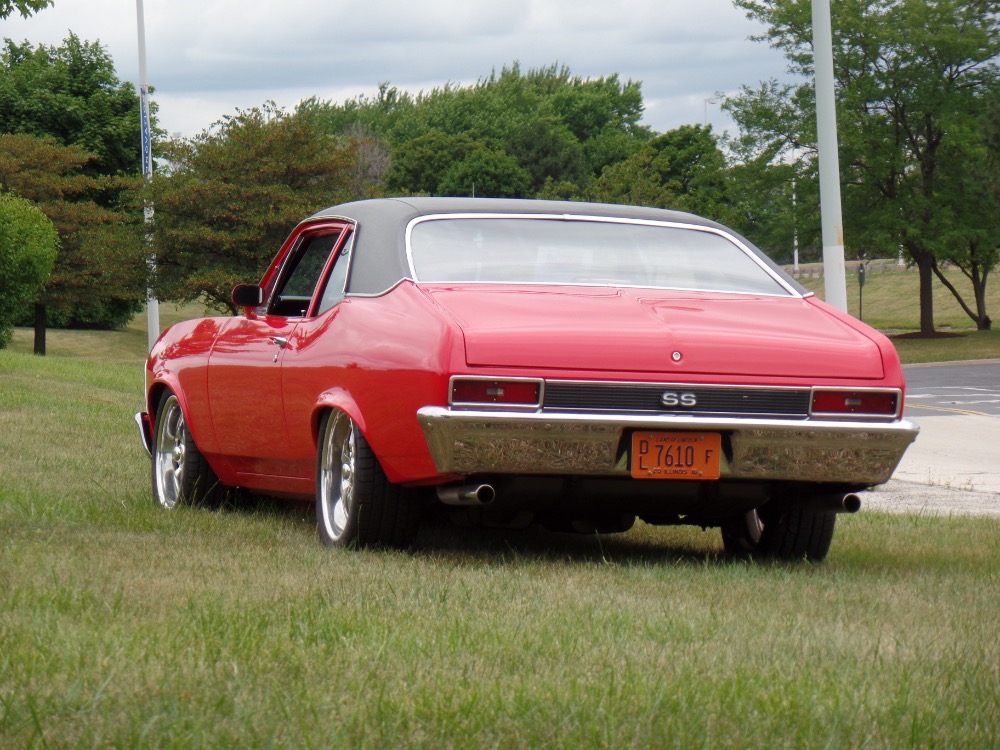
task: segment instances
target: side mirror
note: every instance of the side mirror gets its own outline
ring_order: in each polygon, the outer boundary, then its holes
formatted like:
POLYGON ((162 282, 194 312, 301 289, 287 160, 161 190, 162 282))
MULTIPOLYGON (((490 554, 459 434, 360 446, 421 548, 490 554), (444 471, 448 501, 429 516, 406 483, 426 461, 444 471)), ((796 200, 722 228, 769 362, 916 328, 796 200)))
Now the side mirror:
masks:
POLYGON ((234 304, 247 309, 256 308, 263 304, 263 290, 258 284, 240 284, 233 288, 231 297, 234 304))

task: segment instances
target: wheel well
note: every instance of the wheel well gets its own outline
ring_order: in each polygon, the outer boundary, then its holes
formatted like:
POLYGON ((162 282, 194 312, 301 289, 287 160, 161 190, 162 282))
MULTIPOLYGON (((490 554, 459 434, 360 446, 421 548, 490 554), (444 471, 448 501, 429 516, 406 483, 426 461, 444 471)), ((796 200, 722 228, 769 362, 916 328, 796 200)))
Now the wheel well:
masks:
POLYGON ((149 391, 148 404, 148 411, 150 418, 150 425, 151 433, 155 433, 156 425, 157 411, 164 392, 170 390, 169 386, 165 383, 159 382, 153 384, 149 391))

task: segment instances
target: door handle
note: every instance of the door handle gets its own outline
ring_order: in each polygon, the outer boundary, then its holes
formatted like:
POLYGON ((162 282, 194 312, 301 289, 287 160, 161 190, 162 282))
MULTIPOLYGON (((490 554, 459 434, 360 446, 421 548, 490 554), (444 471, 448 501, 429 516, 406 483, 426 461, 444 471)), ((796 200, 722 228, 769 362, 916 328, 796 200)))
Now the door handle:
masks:
POLYGON ((279 358, 280 351, 285 349, 288 344, 288 339, 284 337, 278 336, 271 336, 270 339, 274 344, 278 346, 279 350, 275 352, 273 359, 273 363, 277 363, 279 358))

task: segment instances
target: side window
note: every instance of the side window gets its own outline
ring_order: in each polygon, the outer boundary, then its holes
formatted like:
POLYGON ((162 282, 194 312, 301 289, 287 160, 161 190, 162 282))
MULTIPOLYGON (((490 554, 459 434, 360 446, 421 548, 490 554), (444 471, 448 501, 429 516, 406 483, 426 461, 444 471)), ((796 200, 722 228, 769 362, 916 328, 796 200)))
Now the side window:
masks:
POLYGON ((339 302, 344 298, 350 258, 354 237, 353 232, 346 240, 334 261, 316 311, 319 314, 329 309, 339 302))
POLYGON ((269 314, 292 317, 305 316, 327 259, 340 236, 339 231, 305 237, 298 248, 294 251, 286 264, 269 306, 269 314))

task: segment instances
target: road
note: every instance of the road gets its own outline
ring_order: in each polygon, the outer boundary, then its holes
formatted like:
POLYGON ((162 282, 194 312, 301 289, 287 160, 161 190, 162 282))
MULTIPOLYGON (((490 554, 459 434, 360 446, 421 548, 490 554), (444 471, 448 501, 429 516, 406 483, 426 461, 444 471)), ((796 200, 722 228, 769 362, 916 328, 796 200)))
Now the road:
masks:
POLYGON ((905 416, 918 419, 931 413, 951 413, 1000 417, 1000 360, 986 360, 964 363, 948 363, 904 366, 907 384, 905 416))
POLYGON ((907 391, 904 415, 919 425, 921 432, 915 443, 911 445, 889 483, 863 495, 863 501, 868 508, 883 510, 943 514, 1000 515, 1000 359, 970 362, 906 366, 907 391))

